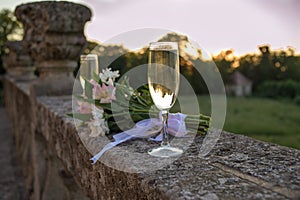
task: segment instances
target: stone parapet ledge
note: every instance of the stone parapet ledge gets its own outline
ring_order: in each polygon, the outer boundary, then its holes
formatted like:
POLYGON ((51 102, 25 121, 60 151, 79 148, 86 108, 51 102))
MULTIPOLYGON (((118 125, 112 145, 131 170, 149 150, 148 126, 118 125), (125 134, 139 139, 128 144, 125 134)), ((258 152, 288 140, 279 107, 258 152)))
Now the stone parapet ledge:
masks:
MULTIPOLYGON (((221 136, 213 150, 204 158, 197 156, 204 136, 197 136, 188 150, 178 159, 166 166, 154 171, 138 172, 136 165, 144 163, 148 163, 153 166, 166 162, 162 159, 154 160, 145 152, 158 144, 142 139, 138 139, 121 144, 119 148, 106 152, 103 157, 110 163, 97 162, 94 166, 89 161, 92 155, 90 152, 95 153, 103 147, 105 142, 100 138, 91 140, 78 135, 72 118, 66 117, 66 113, 71 112, 72 102, 71 96, 41 96, 33 99, 29 91, 30 83, 15 82, 7 77, 4 82, 5 90, 5 104, 14 128, 13 132, 19 152, 31 147, 31 151, 27 151, 27 157, 23 151, 18 153, 25 158, 21 159, 27 178, 32 199, 85 199, 220 199, 300 199, 300 151, 285 147, 260 141, 244 136, 226 132, 222 132, 221 136), (111 167, 115 162, 127 170, 122 171, 111 167), (140 156, 135 158, 133 154, 127 152, 138 152, 140 156), (90 143, 90 149, 86 149, 84 143, 90 143)), ((81 134, 88 134, 83 126, 81 134)))

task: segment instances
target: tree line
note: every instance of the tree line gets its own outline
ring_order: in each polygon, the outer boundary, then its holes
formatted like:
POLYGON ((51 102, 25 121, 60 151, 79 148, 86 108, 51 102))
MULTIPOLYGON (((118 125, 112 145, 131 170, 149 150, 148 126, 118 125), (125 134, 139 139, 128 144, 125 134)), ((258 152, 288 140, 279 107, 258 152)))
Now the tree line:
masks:
MULTIPOLYGON (((180 55, 180 62, 181 72, 194 88, 196 94, 207 94, 208 90, 201 75, 195 68, 196 65, 208 70, 207 73, 220 73, 225 85, 230 83, 230 77, 236 70, 252 81, 253 85, 253 93, 256 95, 274 98, 278 96, 294 97, 300 94, 298 89, 300 81, 300 57, 291 46, 286 49, 272 50, 269 45, 264 45, 258 46, 258 53, 250 53, 239 56, 235 56, 232 49, 222 51, 210 59, 205 59, 202 55, 201 49, 186 49, 191 46, 188 36, 179 35, 175 33, 168 33, 157 41, 176 41, 179 43, 180 55), (286 91, 295 91, 286 96, 284 90, 288 86, 294 89, 286 89, 286 91), (273 94, 270 89, 270 85, 278 84, 277 91, 272 88, 273 94), (189 54, 189 50, 193 50, 193 54, 189 54)), ((102 68, 108 66, 123 73, 138 65, 147 64, 148 60, 148 50, 147 46, 137 51, 131 51, 120 45, 105 45, 90 43, 90 50, 99 55, 99 61, 102 68)))
MULTIPOLYGON (((238 57, 234 55, 234 51, 231 49, 223 51, 209 59, 204 58, 202 50, 193 47, 187 36, 174 33, 168 33, 157 41, 169 41, 178 42, 180 53, 180 60, 181 72, 191 84, 197 94, 207 94, 208 90, 200 73, 195 69, 195 65, 205 69, 208 74, 211 74, 220 72, 225 85, 229 83, 231 75, 236 71, 241 73, 253 82, 253 90, 254 94, 273 98, 285 94, 282 90, 293 91, 288 95, 294 98, 300 94, 299 84, 300 82, 300 57, 291 46, 286 49, 272 50, 269 45, 265 45, 259 46, 259 53, 249 53, 238 57), (288 86, 294 89, 282 89, 288 86)), ((84 52, 84 54, 95 53, 99 55, 99 63, 102 67, 110 67, 121 72, 123 74, 132 68, 139 65, 147 64, 148 60, 148 50, 147 46, 137 51, 131 51, 124 46, 115 44, 109 45, 100 44, 89 41, 84 52)), ((5 42, 22 38, 22 26, 16 19, 13 13, 7 9, 0 10, 0 20, 1 24, 0 31, 0 49, 1 57, 7 55, 9 51, 5 47, 5 42)), ((4 73, 2 58, 0 60, 0 73, 4 73)))

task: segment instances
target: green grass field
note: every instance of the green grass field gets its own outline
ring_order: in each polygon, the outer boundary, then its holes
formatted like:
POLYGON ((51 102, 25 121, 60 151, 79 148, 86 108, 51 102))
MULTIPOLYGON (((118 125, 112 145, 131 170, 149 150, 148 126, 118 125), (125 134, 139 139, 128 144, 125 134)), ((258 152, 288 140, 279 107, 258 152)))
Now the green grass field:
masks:
MULTIPOLYGON (((245 98, 227 97, 227 111, 225 124, 223 129, 230 132, 249 136, 261 140, 299 149, 300 149, 300 107, 292 103, 282 102, 268 99, 254 98, 245 98)), ((202 113, 210 115, 210 100, 209 96, 199 96, 198 99, 202 113)), ((182 102, 185 104, 189 104, 189 97, 185 97, 182 102)))

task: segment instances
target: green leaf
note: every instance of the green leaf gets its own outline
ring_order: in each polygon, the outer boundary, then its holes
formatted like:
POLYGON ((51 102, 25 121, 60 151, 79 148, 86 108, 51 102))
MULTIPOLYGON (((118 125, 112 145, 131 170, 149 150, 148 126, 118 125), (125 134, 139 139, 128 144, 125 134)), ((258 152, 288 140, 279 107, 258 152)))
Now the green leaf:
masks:
POLYGON ((110 110, 111 112, 111 104, 109 103, 99 103, 99 106, 103 108, 104 109, 110 110))
POLYGON ((102 85, 102 82, 99 76, 99 75, 94 72, 93 73, 92 79, 96 81, 98 84, 102 85))
POLYGON ((73 113, 68 113, 66 114, 68 117, 72 117, 73 119, 73 113))
POLYGON ((92 99, 93 94, 92 89, 93 89, 93 85, 86 79, 85 80, 85 94, 88 98, 92 99))
POLYGON ((89 98, 90 99, 84 98, 84 97, 80 95, 74 94, 73 96, 80 101, 85 102, 92 104, 99 105, 96 103, 100 101, 96 100, 89 98))
POLYGON ((88 121, 92 118, 92 114, 88 114, 76 113, 70 113, 68 114, 67 115, 67 116, 77 119, 78 119, 85 122, 88 121))

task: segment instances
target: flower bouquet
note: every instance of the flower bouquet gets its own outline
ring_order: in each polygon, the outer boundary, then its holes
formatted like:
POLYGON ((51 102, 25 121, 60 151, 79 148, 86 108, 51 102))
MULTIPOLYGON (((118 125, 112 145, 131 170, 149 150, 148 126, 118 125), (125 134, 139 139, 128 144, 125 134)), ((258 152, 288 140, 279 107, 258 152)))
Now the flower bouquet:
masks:
MULTIPOLYGON (((155 107, 146 84, 136 90, 131 87, 127 78, 125 78, 120 82, 116 82, 116 80, 119 76, 119 71, 113 71, 109 68, 103 70, 100 74, 94 74, 91 80, 84 79, 84 90, 82 95, 75 95, 78 105, 78 111, 68 115, 81 121, 90 128, 90 137, 95 137, 118 133, 124 131, 134 128, 135 124, 140 121, 153 117, 157 118, 159 116, 159 112, 155 107), (131 121, 133 123, 127 123, 131 121)), ((210 117, 200 114, 198 115, 184 115, 183 119, 187 130, 199 134, 205 134, 209 128, 210 122, 210 117)), ((176 136, 176 132, 175 130, 173 135, 176 136)), ((175 114, 173 118, 178 117, 175 114)), ((159 130, 155 132, 159 134, 159 130)))

